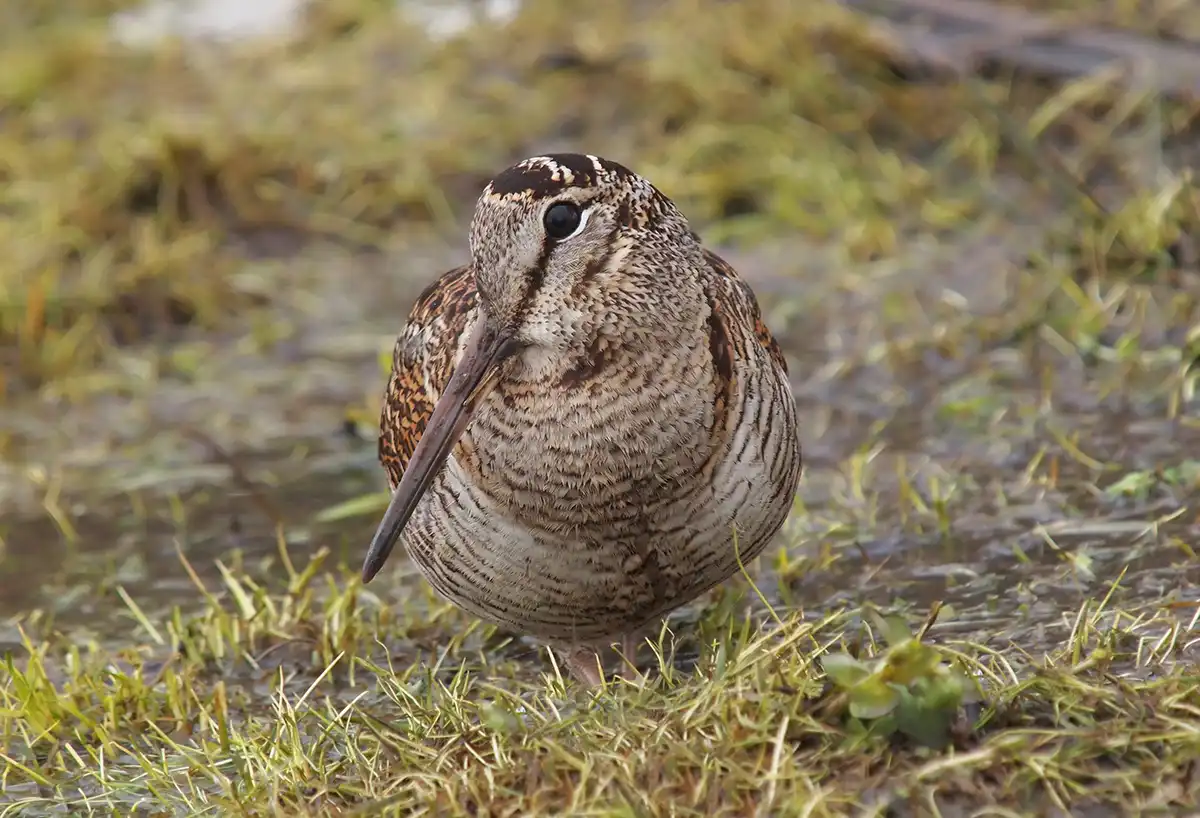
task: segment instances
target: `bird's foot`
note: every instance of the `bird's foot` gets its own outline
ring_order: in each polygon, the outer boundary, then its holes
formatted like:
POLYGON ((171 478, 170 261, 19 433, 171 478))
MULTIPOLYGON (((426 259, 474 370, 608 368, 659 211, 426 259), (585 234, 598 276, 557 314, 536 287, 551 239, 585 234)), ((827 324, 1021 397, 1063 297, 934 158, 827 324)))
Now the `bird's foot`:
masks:
POLYGON ((643 641, 639 634, 632 633, 623 635, 621 642, 621 654, 625 665, 632 674, 640 675, 636 662, 638 649, 643 641))
MULTIPOLYGON (((561 651, 564 662, 572 677, 590 688, 600 687, 605 682, 600 654, 594 647, 583 645, 572 645, 561 651)), ((641 674, 636 665, 637 650, 641 642, 640 637, 636 634, 625 634, 620 641, 620 648, 624 666, 620 674, 630 679, 641 674)))
POLYGON ((576 645, 568 648, 561 653, 565 664, 572 677, 589 688, 597 688, 603 685, 604 678, 599 655, 595 650, 589 647, 576 645))

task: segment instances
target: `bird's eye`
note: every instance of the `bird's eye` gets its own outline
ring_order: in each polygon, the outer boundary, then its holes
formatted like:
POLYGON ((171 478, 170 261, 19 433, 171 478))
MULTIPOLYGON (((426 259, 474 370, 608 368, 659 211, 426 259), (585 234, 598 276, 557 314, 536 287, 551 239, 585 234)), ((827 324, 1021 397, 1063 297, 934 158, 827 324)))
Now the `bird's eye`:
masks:
POLYGON ((583 209, 577 204, 573 202, 559 202, 550 206, 546 211, 543 218, 544 226, 548 237, 557 241, 561 241, 572 237, 581 230, 585 222, 583 209))

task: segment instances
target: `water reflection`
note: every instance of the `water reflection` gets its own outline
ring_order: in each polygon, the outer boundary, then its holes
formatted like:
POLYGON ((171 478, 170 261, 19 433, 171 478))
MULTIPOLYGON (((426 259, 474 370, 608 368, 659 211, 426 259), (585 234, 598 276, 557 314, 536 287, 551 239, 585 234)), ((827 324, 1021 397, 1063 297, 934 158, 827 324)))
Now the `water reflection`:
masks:
MULTIPOLYGON (((256 0, 252 3, 233 0, 151 0, 141 7, 114 15, 111 22, 111 34, 117 41, 130 46, 149 46, 165 38, 224 41, 270 37, 285 37, 293 32, 301 21, 305 5, 304 0, 256 0)), ((436 0, 409 0, 396 3, 397 11, 407 20, 421 27, 432 40, 446 40, 482 21, 503 22, 513 18, 519 7, 519 0, 459 0, 455 3, 436 0)))

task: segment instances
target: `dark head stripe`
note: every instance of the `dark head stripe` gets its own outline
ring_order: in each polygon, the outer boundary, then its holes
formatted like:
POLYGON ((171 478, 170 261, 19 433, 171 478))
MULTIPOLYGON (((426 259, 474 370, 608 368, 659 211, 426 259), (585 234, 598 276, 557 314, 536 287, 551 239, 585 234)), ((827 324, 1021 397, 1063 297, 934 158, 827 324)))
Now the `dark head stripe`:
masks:
POLYGON ((574 153, 560 153, 527 159, 507 169, 495 177, 489 185, 490 194, 501 196, 526 195, 536 199, 555 195, 565 189, 575 187, 593 187, 605 179, 613 180, 633 176, 632 172, 620 164, 611 161, 574 153))

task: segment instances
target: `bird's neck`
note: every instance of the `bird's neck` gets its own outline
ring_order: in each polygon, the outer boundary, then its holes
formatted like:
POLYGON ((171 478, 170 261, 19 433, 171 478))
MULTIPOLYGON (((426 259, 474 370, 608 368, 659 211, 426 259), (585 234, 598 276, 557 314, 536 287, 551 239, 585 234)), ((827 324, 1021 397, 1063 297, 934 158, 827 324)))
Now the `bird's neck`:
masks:
POLYGON ((602 380, 630 367, 646 368, 683 358, 689 363, 700 364, 709 351, 707 335, 707 304, 698 283, 682 282, 677 286, 666 287, 662 280, 654 281, 648 276, 626 276, 617 287, 602 280, 594 282, 577 308, 558 311, 556 331, 546 333, 547 343, 531 345, 524 350, 518 363, 511 371, 510 378, 528 385, 538 384, 545 388, 569 388, 583 386, 596 379, 602 380))

